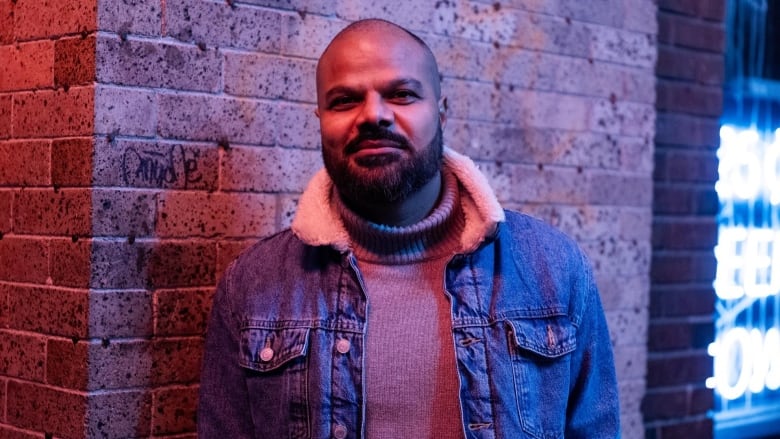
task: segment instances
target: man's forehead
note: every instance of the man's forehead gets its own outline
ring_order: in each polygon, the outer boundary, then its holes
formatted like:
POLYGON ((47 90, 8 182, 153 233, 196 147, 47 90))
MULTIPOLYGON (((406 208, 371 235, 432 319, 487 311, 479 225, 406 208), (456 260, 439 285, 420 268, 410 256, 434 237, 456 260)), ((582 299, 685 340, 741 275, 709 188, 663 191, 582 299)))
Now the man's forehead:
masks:
POLYGON ((317 66, 317 76, 318 88, 323 85, 319 81, 334 69, 338 70, 342 63, 350 64, 361 50, 378 57, 399 57, 403 59, 403 64, 409 66, 417 61, 426 72, 425 77, 418 78, 426 82, 430 81, 437 97, 439 93, 438 79, 438 68, 434 57, 430 50, 424 42, 403 28, 389 22, 381 20, 365 20, 354 23, 343 30, 333 39, 321 56, 317 66))

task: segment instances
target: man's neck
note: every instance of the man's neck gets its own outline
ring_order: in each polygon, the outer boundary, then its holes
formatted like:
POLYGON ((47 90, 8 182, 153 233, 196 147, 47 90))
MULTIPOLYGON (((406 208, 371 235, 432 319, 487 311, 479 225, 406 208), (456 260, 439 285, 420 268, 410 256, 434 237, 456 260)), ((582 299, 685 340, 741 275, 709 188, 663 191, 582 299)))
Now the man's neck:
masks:
POLYGON ((369 221, 378 224, 398 227, 411 225, 425 218, 435 207, 441 192, 441 173, 437 173, 433 178, 421 188, 404 199, 396 202, 378 204, 358 202, 351 200, 343 200, 353 211, 369 221))

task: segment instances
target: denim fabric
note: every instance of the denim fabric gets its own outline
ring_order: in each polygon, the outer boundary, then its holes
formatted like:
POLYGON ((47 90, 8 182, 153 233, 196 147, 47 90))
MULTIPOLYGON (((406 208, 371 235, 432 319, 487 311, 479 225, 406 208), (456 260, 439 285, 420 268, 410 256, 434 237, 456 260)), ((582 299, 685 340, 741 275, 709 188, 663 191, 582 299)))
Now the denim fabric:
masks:
MULTIPOLYGON (((500 223, 495 235, 471 254, 454 256, 443 275, 452 310, 452 334, 460 383, 460 402, 465 438, 619 438, 619 407, 611 344, 599 297, 588 263, 574 242, 543 223, 521 214, 507 211, 506 222, 500 223)), ((287 230, 263 240, 241 255, 227 270, 217 289, 206 342, 198 412, 199 438, 363 438, 365 416, 363 374, 367 303, 353 255, 325 246, 307 246, 287 230)), ((399 340, 400 346, 414 340, 399 340)))

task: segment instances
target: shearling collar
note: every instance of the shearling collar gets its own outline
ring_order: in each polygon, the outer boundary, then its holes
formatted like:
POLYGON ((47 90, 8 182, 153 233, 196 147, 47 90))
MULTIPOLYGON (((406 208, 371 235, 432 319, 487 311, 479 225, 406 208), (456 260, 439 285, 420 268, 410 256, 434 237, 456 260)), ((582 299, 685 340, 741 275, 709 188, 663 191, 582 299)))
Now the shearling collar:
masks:
MULTIPOLYGON (((504 213, 485 177, 477 168, 471 159, 450 149, 445 147, 443 157, 444 167, 450 170, 458 180, 461 191, 460 197, 466 222, 465 228, 461 236, 461 252, 472 252, 484 239, 492 233, 498 223, 504 221, 504 213)), ((314 175, 300 199, 297 211, 291 226, 293 233, 305 243, 314 246, 329 245, 342 252, 350 249, 350 239, 331 197, 335 195, 333 183, 324 168, 314 175)))

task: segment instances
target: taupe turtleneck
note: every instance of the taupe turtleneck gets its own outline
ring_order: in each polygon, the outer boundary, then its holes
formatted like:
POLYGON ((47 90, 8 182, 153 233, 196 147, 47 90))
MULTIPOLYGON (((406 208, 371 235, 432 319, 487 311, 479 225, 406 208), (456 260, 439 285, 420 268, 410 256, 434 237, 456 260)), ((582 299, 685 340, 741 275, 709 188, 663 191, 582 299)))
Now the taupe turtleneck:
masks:
POLYGON ((464 437, 458 394, 459 388, 451 326, 451 312, 449 299, 444 289, 444 272, 446 263, 460 250, 460 237, 466 223, 459 200, 458 181, 446 171, 443 175, 442 195, 435 209, 420 222, 406 227, 393 227, 370 223, 348 209, 335 197, 338 209, 348 233, 365 284, 368 303, 365 382, 366 388, 366 432, 368 438, 451 438, 464 437))

